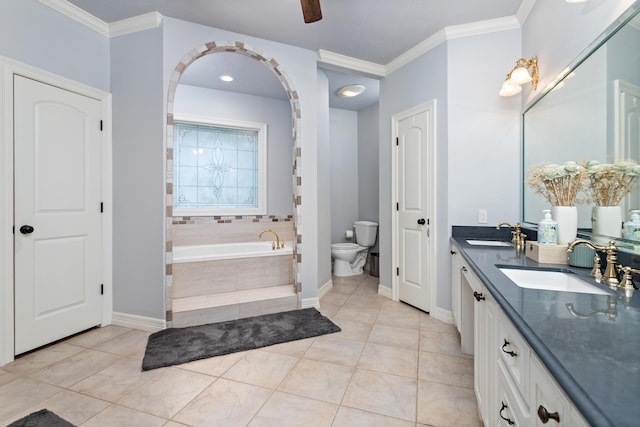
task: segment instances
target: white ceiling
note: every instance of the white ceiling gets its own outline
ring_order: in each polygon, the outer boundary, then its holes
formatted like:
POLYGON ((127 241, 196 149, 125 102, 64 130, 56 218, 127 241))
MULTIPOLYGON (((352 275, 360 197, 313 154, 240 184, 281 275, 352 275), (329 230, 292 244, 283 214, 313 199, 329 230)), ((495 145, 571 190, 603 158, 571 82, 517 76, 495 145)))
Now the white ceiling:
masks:
MULTIPOLYGON (((515 15, 524 0, 321 0, 323 20, 310 24, 304 24, 299 0, 67 0, 85 11, 108 23, 156 11, 166 16, 317 51, 321 49, 350 57, 383 65, 388 63, 411 48, 446 27, 515 15)), ((181 82, 187 84, 284 99, 284 91, 275 77, 258 64, 247 64, 248 59, 236 54, 217 54, 202 58, 191 65, 181 82), (233 74, 236 79, 235 83, 223 85, 216 76, 223 73, 233 74)), ((330 85, 330 107, 348 109, 357 111, 378 101, 378 80, 324 69, 330 85), (350 99, 339 98, 334 93, 339 87, 354 83, 364 84, 366 88, 364 95, 350 99)))

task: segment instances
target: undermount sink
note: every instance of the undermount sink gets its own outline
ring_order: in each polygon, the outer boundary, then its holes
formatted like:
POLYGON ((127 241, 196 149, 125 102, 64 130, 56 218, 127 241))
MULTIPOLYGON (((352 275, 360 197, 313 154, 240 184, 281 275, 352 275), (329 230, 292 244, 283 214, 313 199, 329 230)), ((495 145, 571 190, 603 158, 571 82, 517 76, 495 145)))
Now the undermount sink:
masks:
POLYGON ((522 288, 544 290, 605 295, 609 295, 609 292, 598 287, 590 284, 583 280, 576 274, 568 272, 551 270, 527 269, 500 267, 498 269, 518 286, 522 288))
POLYGON ((504 241, 488 240, 466 240, 467 243, 471 245, 478 246, 512 246, 512 244, 508 242, 504 241))

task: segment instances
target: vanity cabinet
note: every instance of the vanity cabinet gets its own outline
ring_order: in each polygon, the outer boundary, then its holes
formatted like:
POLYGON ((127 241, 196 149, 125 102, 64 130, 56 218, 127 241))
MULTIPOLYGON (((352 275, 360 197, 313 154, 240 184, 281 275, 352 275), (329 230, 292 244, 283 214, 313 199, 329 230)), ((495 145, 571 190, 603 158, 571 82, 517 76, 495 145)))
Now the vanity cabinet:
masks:
POLYGON ((452 245, 452 306, 457 327, 460 332, 462 351, 474 355, 474 390, 476 395, 479 415, 485 426, 490 427, 496 426, 515 427, 522 426, 585 427, 589 425, 583 418, 503 311, 481 281, 465 261, 456 245, 452 245))

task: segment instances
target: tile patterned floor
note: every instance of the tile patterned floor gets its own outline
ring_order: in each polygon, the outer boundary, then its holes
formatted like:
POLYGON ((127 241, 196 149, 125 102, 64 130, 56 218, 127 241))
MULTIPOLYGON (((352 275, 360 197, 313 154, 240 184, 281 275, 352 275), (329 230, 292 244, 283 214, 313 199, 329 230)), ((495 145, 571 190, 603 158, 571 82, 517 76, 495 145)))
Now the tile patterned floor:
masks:
POLYGON ((25 356, 0 369, 0 427, 34 411, 45 407, 78 426, 226 426, 306 426, 352 427, 357 426, 480 426, 473 388, 473 359, 461 353, 458 334, 453 326, 442 323, 405 304, 394 302, 377 294, 377 279, 365 275, 348 278, 333 278, 334 288, 321 299, 321 311, 343 329, 340 333, 144 372, 140 368, 148 332, 114 326, 93 330, 25 356))

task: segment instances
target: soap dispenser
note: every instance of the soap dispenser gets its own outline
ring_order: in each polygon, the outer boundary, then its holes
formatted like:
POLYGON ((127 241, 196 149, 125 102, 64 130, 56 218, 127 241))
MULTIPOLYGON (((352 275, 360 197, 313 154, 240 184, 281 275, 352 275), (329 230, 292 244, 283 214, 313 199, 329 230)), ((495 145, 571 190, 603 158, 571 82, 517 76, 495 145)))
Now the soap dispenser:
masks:
POLYGON ((630 210, 630 220, 624 223, 623 230, 623 237, 629 240, 640 241, 640 210, 630 210))
POLYGON ((553 245, 557 244, 558 235, 557 230, 557 223, 552 219, 550 210, 543 210, 544 218, 539 222, 538 229, 537 238, 539 243, 542 244, 553 245))

